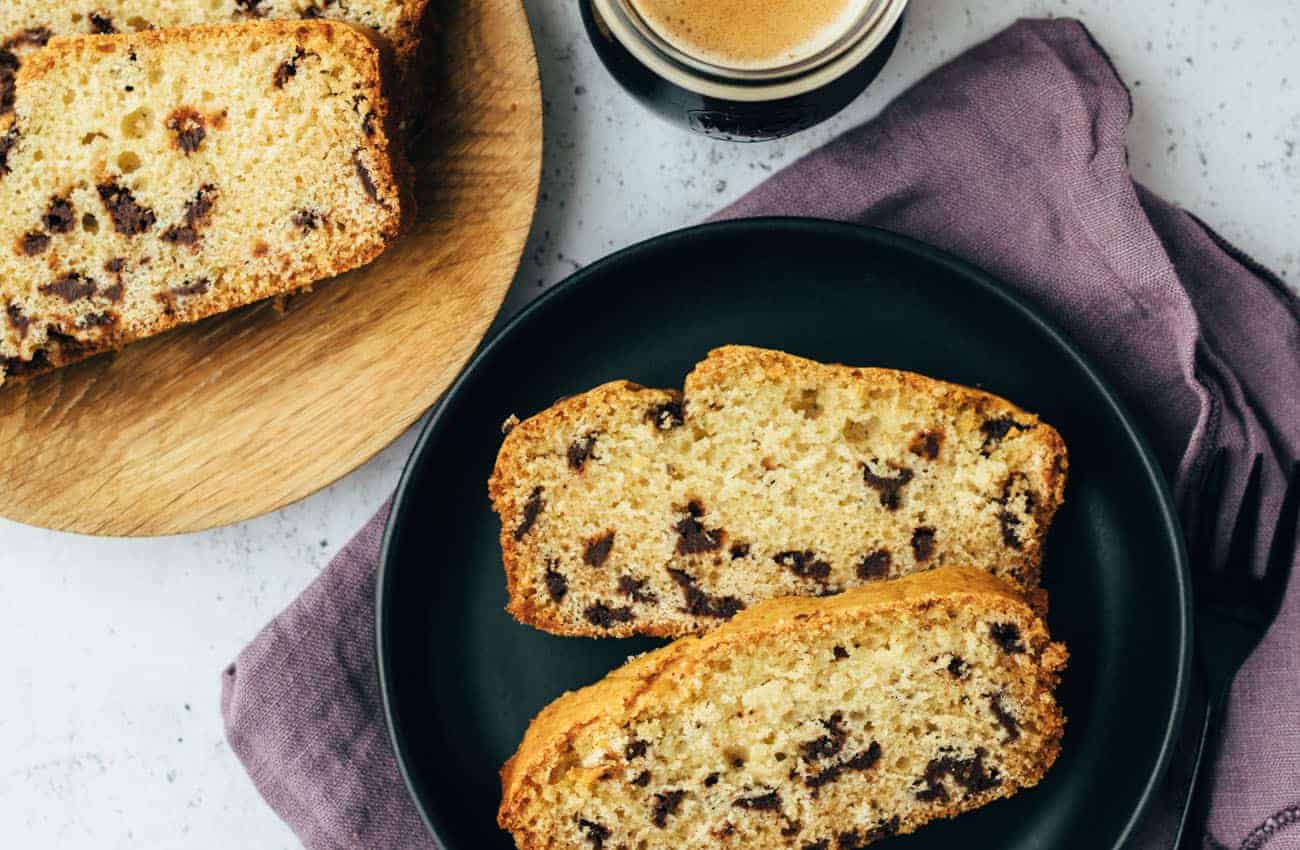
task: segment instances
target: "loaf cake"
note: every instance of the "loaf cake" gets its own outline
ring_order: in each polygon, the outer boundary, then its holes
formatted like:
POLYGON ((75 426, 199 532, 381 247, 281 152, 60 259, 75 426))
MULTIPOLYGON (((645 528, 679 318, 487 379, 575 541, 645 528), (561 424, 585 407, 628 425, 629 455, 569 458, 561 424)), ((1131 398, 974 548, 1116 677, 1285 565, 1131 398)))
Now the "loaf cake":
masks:
POLYGON ((760 600, 789 595, 829 595, 846 588, 948 564, 978 565, 1035 597, 1044 538, 1064 493, 1066 449, 1058 433, 1032 414, 987 393, 901 371, 826 365, 774 351, 730 345, 714 351, 687 376, 684 394, 616 381, 563 401, 510 429, 499 452, 488 490, 498 515, 511 614, 522 622, 560 635, 679 635, 707 629, 760 600))
POLYGON ((392 43, 400 65, 408 63, 417 53, 421 23, 429 0, 73 0, 3 0, 0 4, 0 114, 12 108, 14 74, 26 56, 43 46, 53 36, 128 33, 142 30, 261 19, 335 19, 371 28, 392 43))
POLYGON ((381 84, 381 51, 371 36, 351 25, 324 21, 259 21, 243 24, 142 32, 130 35, 58 38, 26 61, 18 77, 14 124, 0 136, 0 378, 28 376, 215 313, 298 289, 372 261, 399 233, 410 215, 409 175, 390 133, 389 109, 381 84))
POLYGON ((1065 719, 1052 694, 1067 656, 1064 645, 1052 642, 1043 622, 1011 586, 979 569, 950 567, 854 589, 830 598, 789 597, 760 603, 704 636, 684 638, 631 661, 592 686, 563 695, 534 718, 517 752, 502 769, 503 795, 497 819, 522 850, 716 850, 720 848, 852 850, 1014 794, 1039 782, 1058 755, 1065 719))

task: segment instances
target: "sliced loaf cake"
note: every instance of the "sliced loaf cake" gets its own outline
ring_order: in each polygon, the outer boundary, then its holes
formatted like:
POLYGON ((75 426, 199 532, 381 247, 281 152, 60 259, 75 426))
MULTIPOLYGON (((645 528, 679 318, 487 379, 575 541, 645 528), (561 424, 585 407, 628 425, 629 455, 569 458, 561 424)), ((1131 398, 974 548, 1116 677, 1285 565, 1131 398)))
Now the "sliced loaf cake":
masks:
POLYGON ((504 767, 499 824, 512 832, 519 850, 715 850, 726 847, 849 850, 973 809, 1038 783, 1058 755, 1065 719, 1052 694, 1067 656, 1064 646, 1052 642, 1043 622, 1010 586, 980 570, 953 567, 856 589, 830 599, 787 598, 761 603, 701 638, 686 638, 635 659, 596 684, 562 696, 535 717, 514 757, 504 767))
POLYGON ((12 107, 13 77, 24 57, 47 43, 52 36, 127 33, 149 29, 252 20, 259 19, 336 19, 373 29, 393 44, 400 65, 409 63, 418 52, 421 24, 429 0, 72 0, 3 0, 0 4, 0 114, 12 107))
POLYGON ((390 136, 389 107, 381 86, 381 51, 370 35, 352 25, 323 21, 260 21, 243 24, 142 32, 133 35, 57 38, 27 60, 19 74, 14 122, 0 137, 0 376, 28 376, 212 314, 292 291, 374 260, 401 231, 411 212, 407 168, 390 136))
POLYGON ((488 490, 501 522, 500 537, 509 589, 509 611, 520 621, 555 633, 574 635, 678 635, 706 629, 763 599, 789 595, 827 595, 858 585, 948 564, 976 564, 1034 594, 1045 535, 1063 496, 1067 459, 1061 436, 1037 417, 991 394, 895 370, 825 365, 775 351, 733 346, 714 350, 686 379, 685 394, 616 382, 567 399, 511 429, 499 453, 488 490))

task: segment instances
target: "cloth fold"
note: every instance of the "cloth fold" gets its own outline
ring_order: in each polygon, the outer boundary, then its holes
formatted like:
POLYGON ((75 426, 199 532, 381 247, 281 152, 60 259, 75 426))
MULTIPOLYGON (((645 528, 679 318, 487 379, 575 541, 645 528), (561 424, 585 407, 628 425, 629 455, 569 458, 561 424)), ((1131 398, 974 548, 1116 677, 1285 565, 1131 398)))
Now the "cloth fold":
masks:
MULTIPOLYGON (((985 268, 1057 321, 1101 368, 1141 421, 1173 486, 1185 523, 1191 519, 1208 456, 1223 447, 1231 457, 1222 515, 1235 516, 1253 455, 1264 458, 1262 553, 1280 510, 1285 478, 1300 451, 1300 301, 1281 281, 1226 243, 1196 218, 1132 182, 1124 142, 1132 105, 1127 91, 1107 57, 1078 21, 1023 20, 929 75, 870 121, 778 173, 718 216, 805 215, 878 225, 938 245, 985 268)), ((257 636, 224 673, 222 706, 229 742, 266 800, 312 850, 435 848, 400 780, 380 713, 374 657, 374 570, 387 504, 300 597, 257 636)), ((1213 790, 1210 829, 1203 846, 1300 850, 1300 787, 1300 582, 1293 582, 1274 628, 1237 678, 1213 790)), ((1162 793, 1129 845, 1138 848, 1166 848, 1187 781, 1185 740, 1162 793)))

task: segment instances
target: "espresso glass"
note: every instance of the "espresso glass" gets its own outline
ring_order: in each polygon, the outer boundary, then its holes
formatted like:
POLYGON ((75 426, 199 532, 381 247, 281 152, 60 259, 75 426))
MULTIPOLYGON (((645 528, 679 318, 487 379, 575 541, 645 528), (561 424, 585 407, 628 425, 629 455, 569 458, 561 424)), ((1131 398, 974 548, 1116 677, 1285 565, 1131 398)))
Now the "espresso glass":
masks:
POLYGON ((815 55, 786 66, 762 70, 725 68, 686 54, 658 36, 641 17, 630 0, 578 0, 589 38, 606 68, 625 90, 658 114, 697 133, 724 140, 761 141, 787 136, 827 119, 845 107, 877 77, 897 44, 906 0, 877 0, 867 4, 858 20, 840 39, 815 55))

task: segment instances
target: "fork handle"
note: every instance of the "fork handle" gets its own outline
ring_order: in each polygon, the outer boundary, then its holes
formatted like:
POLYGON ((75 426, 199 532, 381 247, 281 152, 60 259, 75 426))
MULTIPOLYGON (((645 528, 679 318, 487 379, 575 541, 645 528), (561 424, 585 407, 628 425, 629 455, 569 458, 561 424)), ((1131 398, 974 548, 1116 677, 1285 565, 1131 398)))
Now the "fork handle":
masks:
POLYGON ((1173 845, 1176 850, 1201 850, 1208 819, 1211 784, 1208 775, 1211 766, 1217 757, 1231 680, 1225 685, 1212 686, 1208 696, 1189 784, 1173 845))

